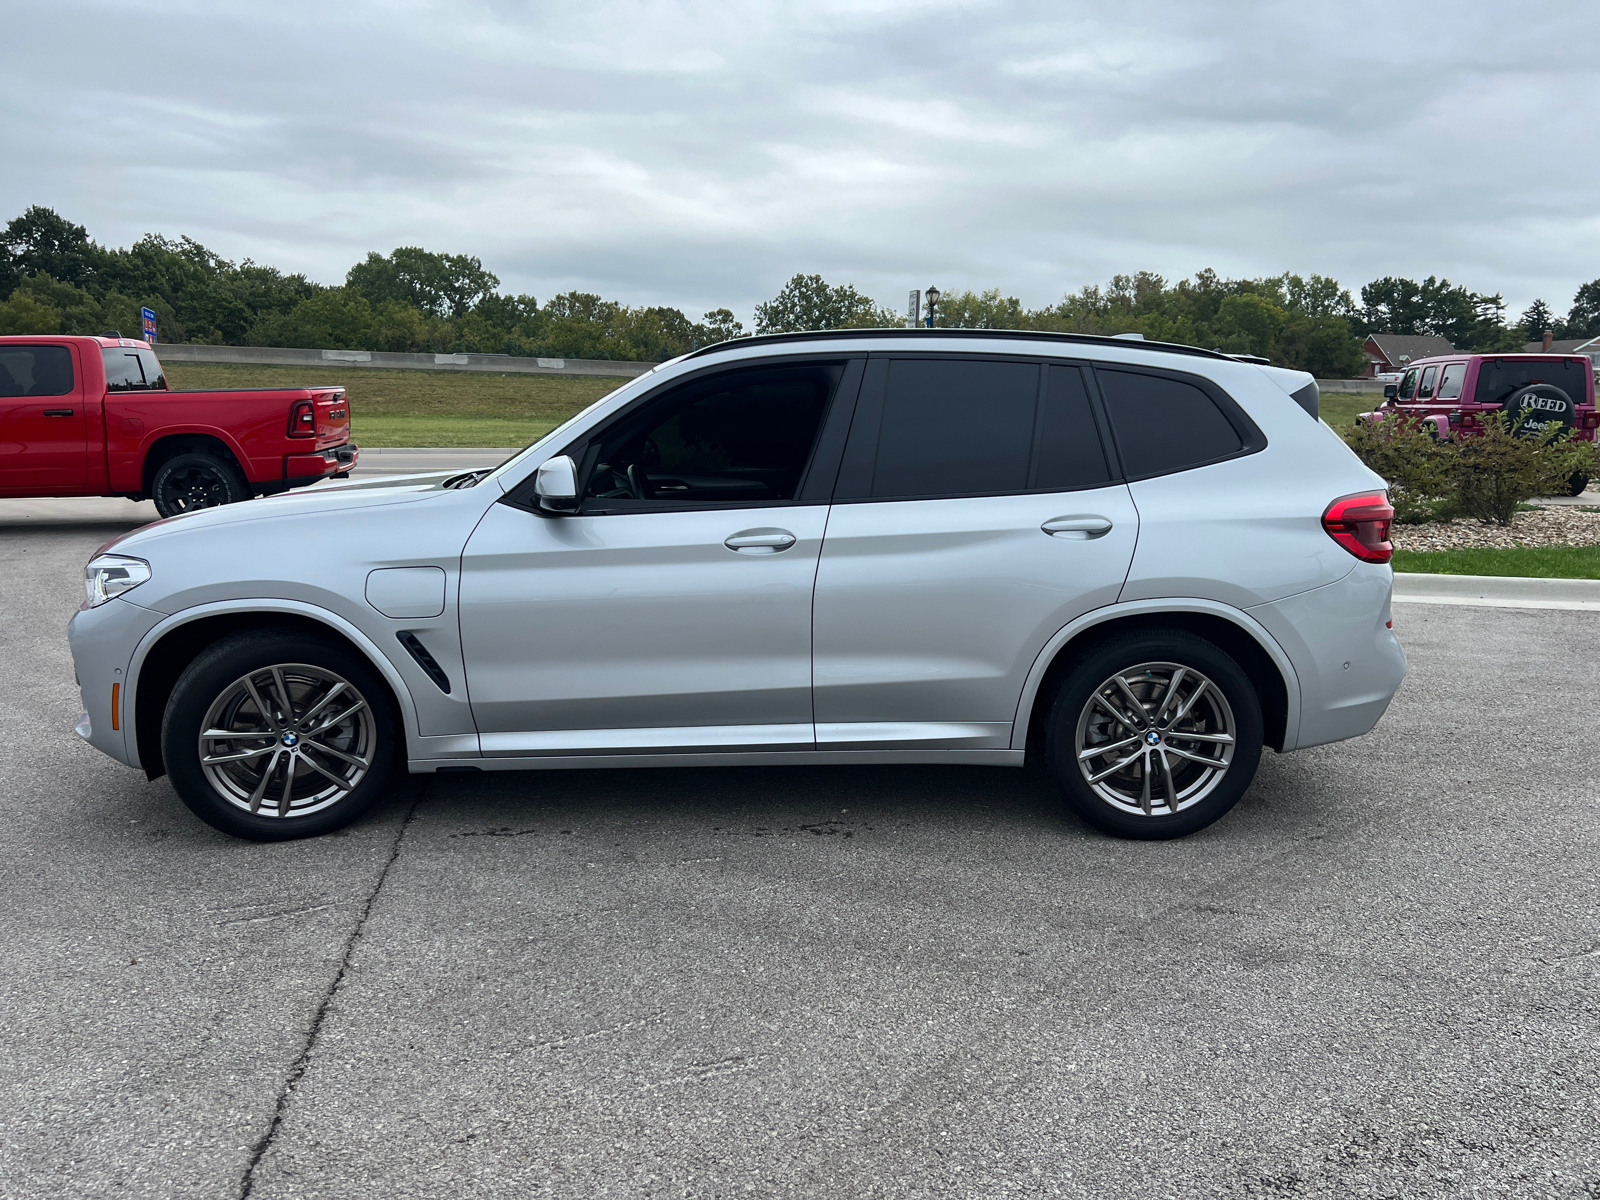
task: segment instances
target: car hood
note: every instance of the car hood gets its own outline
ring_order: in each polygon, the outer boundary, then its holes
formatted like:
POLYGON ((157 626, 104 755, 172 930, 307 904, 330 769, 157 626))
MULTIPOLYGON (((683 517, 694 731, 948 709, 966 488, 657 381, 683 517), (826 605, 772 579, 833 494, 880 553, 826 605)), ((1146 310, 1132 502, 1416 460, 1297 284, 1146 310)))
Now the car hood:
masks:
POLYGON ((419 474, 381 477, 322 485, 269 497, 209 508, 147 524, 102 546, 97 554, 109 551, 130 552, 132 547, 173 536, 222 526, 289 519, 375 507, 417 502, 446 493, 441 484, 462 472, 449 470, 419 474))

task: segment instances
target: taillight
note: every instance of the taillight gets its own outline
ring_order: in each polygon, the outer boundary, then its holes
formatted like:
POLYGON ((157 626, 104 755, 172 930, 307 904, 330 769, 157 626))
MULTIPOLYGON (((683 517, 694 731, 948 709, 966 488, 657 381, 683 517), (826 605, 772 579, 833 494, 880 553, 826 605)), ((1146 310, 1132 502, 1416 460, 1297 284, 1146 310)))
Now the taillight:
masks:
POLYGON ((1330 504, 1322 516, 1322 526, 1334 540, 1360 560, 1373 563, 1389 563, 1394 550, 1388 538, 1395 513, 1384 491, 1359 493, 1339 498, 1330 504))
POLYGON ((288 436, 293 437, 314 437, 316 433, 316 417, 313 402, 306 400, 295 401, 291 409, 288 425, 288 436))

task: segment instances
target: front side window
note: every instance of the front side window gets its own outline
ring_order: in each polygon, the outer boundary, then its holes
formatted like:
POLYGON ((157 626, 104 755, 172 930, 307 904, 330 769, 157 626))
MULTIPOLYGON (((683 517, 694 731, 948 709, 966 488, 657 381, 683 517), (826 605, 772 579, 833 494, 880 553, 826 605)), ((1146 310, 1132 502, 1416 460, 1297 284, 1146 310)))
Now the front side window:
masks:
POLYGON ((1128 478, 1138 479, 1175 472, 1232 457, 1245 449, 1244 439, 1214 399, 1198 385, 1162 375, 1100 368, 1096 372, 1128 478))
POLYGON ((75 387, 71 351, 65 346, 27 346, 7 345, 0 349, 0 397, 58 396, 70 394, 75 387))
POLYGON ((1461 396, 1466 369, 1466 363, 1452 363, 1445 366, 1439 382, 1438 399, 1455 399, 1461 396))
POLYGON ((167 384, 160 364, 154 353, 148 349, 128 347, 108 347, 103 349, 108 391, 147 390, 166 390, 167 384))
POLYGON ((629 511, 670 506, 784 502, 794 500, 828 403, 844 369, 838 363, 734 370, 685 385, 633 412, 601 433, 583 452, 588 470, 583 512, 629 511))
POLYGON ((1414 397, 1417 385, 1419 373, 1417 369, 1410 369, 1405 374, 1398 389, 1398 400, 1409 401, 1414 397))

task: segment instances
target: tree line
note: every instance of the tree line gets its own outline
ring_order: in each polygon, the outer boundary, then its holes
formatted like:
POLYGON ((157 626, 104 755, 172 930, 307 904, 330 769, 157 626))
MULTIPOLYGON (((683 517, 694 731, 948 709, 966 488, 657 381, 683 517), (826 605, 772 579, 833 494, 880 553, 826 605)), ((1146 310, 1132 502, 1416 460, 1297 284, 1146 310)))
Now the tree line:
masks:
MULTIPOLYGON (((374 251, 350 268, 342 285, 328 286, 251 261, 231 262, 190 238, 147 234, 127 249, 101 246, 80 226, 47 208, 33 205, 0 233, 0 333, 138 333, 142 306, 156 312, 162 341, 334 349, 498 353, 526 356, 658 361, 746 333, 727 307, 705 312, 697 322, 675 307, 628 305, 576 290, 545 299, 499 292, 499 279, 476 257, 402 247, 385 256, 374 251)), ((950 328, 1001 328, 1102 334, 1125 333, 1264 357, 1327 378, 1352 377, 1366 366, 1361 344, 1369 333, 1439 334, 1466 351, 1514 351, 1549 328, 1558 337, 1600 336, 1600 279, 1580 287, 1564 320, 1541 299, 1513 322, 1501 296, 1477 293, 1432 276, 1420 282, 1389 276, 1361 286, 1359 297, 1322 275, 1227 279, 1208 269, 1175 283, 1144 270, 1072 292, 1037 310, 997 291, 945 293, 936 308, 935 325, 950 328)), ((798 274, 755 310, 754 333, 904 325, 906 316, 847 285, 831 285, 817 275, 798 274)))

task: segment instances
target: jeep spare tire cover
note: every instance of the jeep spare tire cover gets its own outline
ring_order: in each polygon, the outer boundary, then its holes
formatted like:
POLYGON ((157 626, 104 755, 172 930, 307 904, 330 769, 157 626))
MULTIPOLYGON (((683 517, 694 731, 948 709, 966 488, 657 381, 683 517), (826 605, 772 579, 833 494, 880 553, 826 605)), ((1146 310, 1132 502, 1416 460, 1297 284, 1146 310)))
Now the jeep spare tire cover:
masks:
POLYGON ((1556 385, 1545 383, 1536 383, 1520 389, 1508 398, 1503 411, 1514 421, 1524 418, 1515 430, 1519 436, 1538 436, 1552 426, 1573 427, 1576 417, 1574 401, 1566 391, 1556 385))

